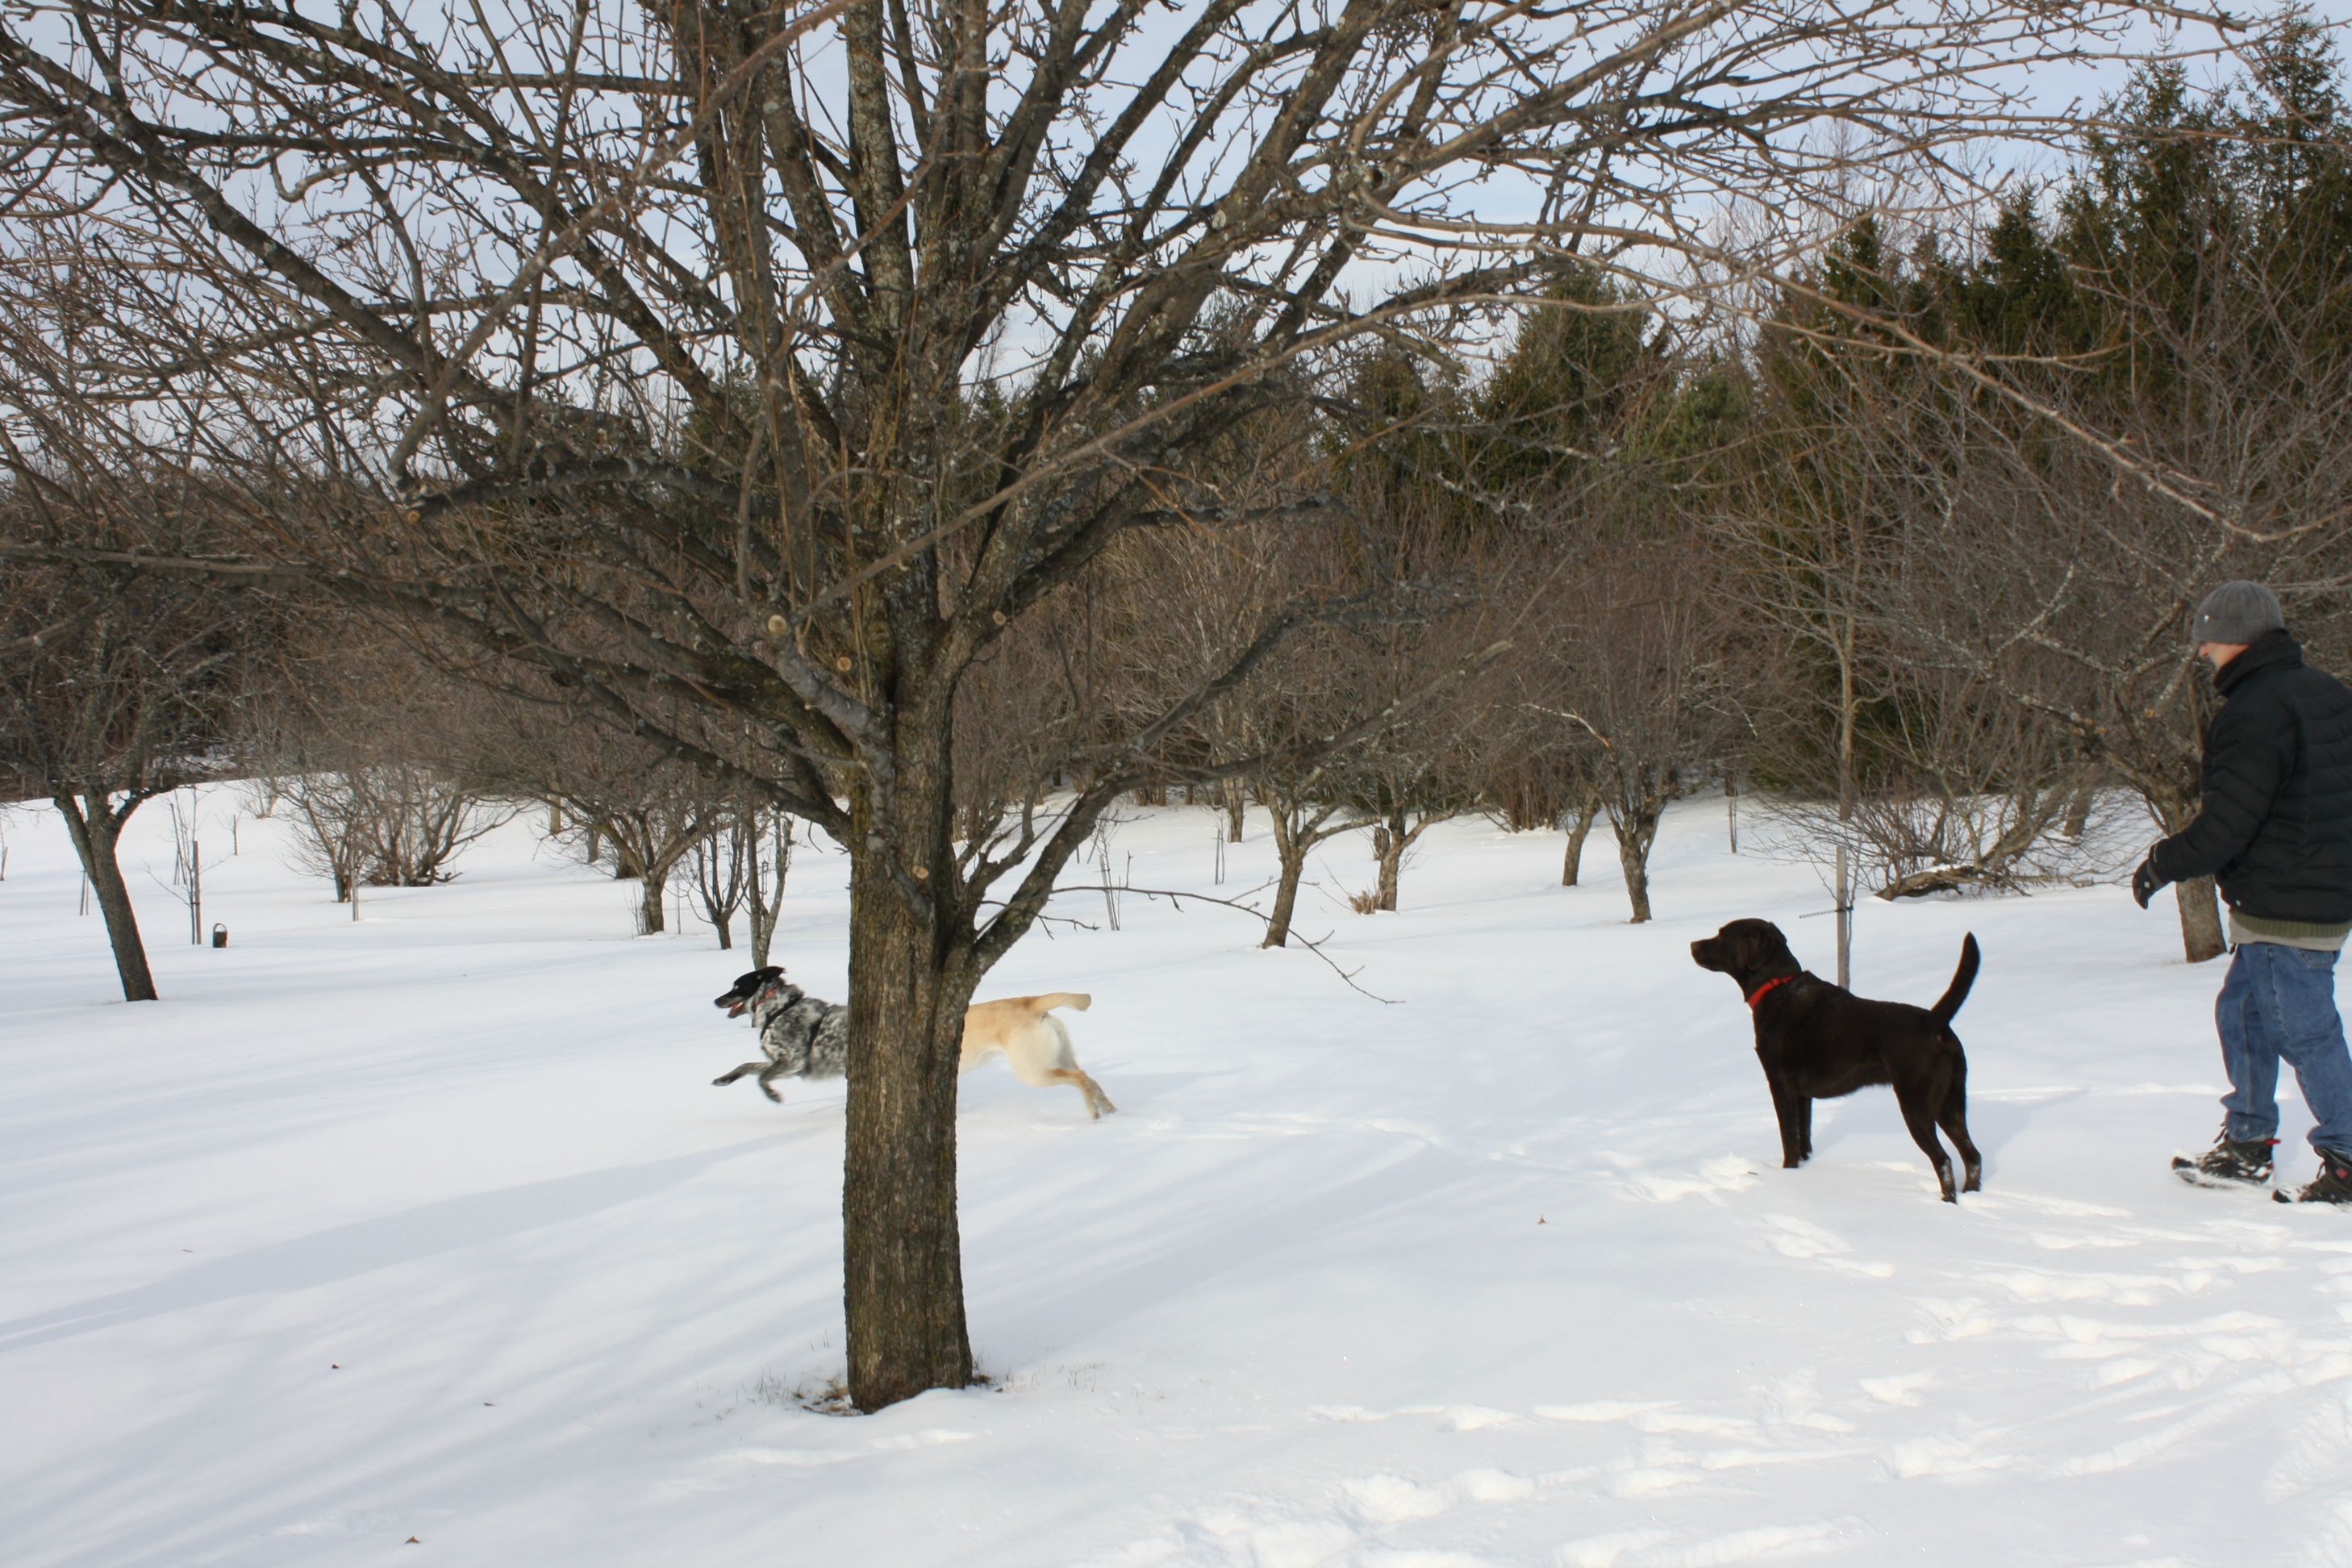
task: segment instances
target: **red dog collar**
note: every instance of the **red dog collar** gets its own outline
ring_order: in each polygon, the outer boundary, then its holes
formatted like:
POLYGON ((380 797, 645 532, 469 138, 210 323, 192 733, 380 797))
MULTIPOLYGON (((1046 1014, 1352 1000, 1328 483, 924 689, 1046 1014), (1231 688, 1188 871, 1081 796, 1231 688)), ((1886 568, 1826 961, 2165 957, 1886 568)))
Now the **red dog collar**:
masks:
POLYGON ((1794 973, 1769 980, 1746 997, 1747 1004, 1753 1010, 1762 998, 1779 986, 1785 984, 1798 977, 1794 973))

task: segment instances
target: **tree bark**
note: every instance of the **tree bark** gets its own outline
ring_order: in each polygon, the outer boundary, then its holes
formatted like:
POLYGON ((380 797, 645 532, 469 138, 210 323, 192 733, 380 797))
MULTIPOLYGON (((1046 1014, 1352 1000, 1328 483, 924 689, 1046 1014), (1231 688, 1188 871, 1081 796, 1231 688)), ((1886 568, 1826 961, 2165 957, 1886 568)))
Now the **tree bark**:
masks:
POLYGON ((1223 781, 1223 802, 1226 816, 1226 842, 1234 844, 1243 843, 1246 805, 1246 790, 1238 776, 1223 781))
POLYGON ((1278 877, 1274 906, 1262 948, 1285 948, 1293 916, 1297 891, 1302 879, 1307 847, 1281 840, 1278 844, 1278 877))
POLYGON ((1572 887, 1580 885, 1581 858, 1587 838, 1597 816, 1601 814, 1601 806, 1598 798, 1588 795, 1580 803, 1570 822, 1563 861, 1560 886, 1572 887))
MULTIPOLYGON (((2223 954, 2227 946, 2216 886, 2212 878, 2197 878, 2176 884, 2174 891, 2186 960, 2192 963, 2202 963, 2223 954)), ((2183 831, 2197 816, 2200 803, 2196 796, 2168 790, 2161 793, 2143 787, 2142 793, 2162 833, 2168 836, 2183 831)))
POLYGON ((1393 912, 1397 908, 1402 859, 1409 840, 1404 831, 1402 813, 1395 813, 1383 824, 1375 828, 1373 836, 1377 867, 1376 910, 1393 912))
POLYGON ((859 1409, 872 1411, 932 1388, 965 1386, 973 1377, 962 1287, 956 1195, 956 1102, 962 1018, 977 977, 948 944, 940 910, 898 885, 901 875, 929 889, 938 879, 932 868, 952 865, 945 779, 912 776, 903 754, 894 801, 901 819, 895 828, 868 830, 871 806, 861 800, 852 872, 849 1066, 844 1195, 845 1304, 850 1397, 859 1409), (894 865, 885 843, 898 847, 905 860, 894 865))
POLYGON ((1612 821, 1632 911, 1631 923, 1645 923, 1653 918, 1645 864, 1658 826, 1658 813, 1645 808, 1612 821))
POLYGON ((1400 807, 1391 810, 1384 823, 1375 826, 1374 844, 1379 868, 1377 909, 1392 912, 1397 910, 1401 879, 1402 861, 1413 844, 1443 816, 1433 812, 1408 828, 1409 812, 1400 807))
POLYGON ((158 997, 133 909, 118 865, 117 852, 121 829, 138 803, 138 796, 128 801, 119 813, 110 807, 108 792, 89 792, 80 801, 66 791, 51 796, 66 821, 71 839, 90 882, 105 922, 126 1002, 154 1000, 158 997))
POLYGON ((2174 889, 2187 961, 2193 963, 2205 962, 2223 954, 2227 945, 2215 883, 2212 878, 2198 878, 2178 884, 2174 889))
POLYGON ((2080 840, 2087 830, 2088 818, 2095 801, 2096 790, 2095 785, 2086 784, 2074 793, 2066 810, 2062 831, 2068 839, 2080 840))

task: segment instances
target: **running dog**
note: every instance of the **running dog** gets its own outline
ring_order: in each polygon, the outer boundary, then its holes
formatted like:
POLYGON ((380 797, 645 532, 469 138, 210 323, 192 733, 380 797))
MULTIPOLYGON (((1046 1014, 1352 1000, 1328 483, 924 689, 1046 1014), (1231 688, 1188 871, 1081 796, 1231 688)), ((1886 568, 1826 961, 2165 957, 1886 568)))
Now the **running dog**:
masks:
POLYGON ((1958 965, 1948 990, 1932 1008, 1861 998, 1801 969, 1778 927, 1762 920, 1742 919, 1690 945, 1698 966, 1734 977, 1754 1016, 1756 1051, 1768 1080, 1782 1143, 1784 1168, 1797 1168, 1812 1152, 1811 1131, 1813 1099, 1842 1097, 1867 1085, 1891 1085, 1907 1129, 1934 1167, 1944 1201, 1957 1203, 1952 1164, 1935 1135, 1937 1125, 1954 1142, 1964 1163, 1963 1192, 1980 1189, 1981 1159, 1966 1126, 1966 1063, 1961 1043, 1949 1026, 1972 988, 1981 957, 1973 935, 1965 935, 1958 965))
POLYGON ((847 1007, 812 997, 784 978, 781 967, 770 965, 745 973, 712 1002, 731 1018, 750 1008, 765 1061, 747 1062, 712 1081, 722 1087, 756 1071, 760 1089, 773 1101, 782 1102, 772 1083, 778 1076, 820 1079, 844 1077, 846 1071, 847 1007))
MULTIPOLYGON (((766 1060, 747 1062, 712 1081, 721 1087, 756 1072, 761 1091, 780 1104, 782 1099, 771 1085, 778 1077, 837 1078, 846 1074, 847 1007, 813 998, 784 978, 782 969, 771 965, 744 973, 713 1003, 732 1017, 751 1009, 766 1060)), ((1092 998, 1085 993, 1055 993, 978 1003, 966 1009, 959 1069, 967 1072, 993 1056, 1003 1056, 1021 1082, 1038 1087, 1066 1083, 1081 1091, 1093 1119, 1117 1109, 1097 1082, 1076 1065, 1067 1028, 1051 1012, 1059 1006, 1086 1011, 1092 998)))

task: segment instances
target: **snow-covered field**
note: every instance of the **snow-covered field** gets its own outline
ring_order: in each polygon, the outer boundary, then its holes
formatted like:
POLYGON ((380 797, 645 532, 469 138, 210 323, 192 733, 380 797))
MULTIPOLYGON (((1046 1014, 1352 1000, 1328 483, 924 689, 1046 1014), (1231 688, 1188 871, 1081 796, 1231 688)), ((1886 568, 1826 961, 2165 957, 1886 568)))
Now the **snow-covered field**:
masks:
MULTIPOLYGON (((504 828, 440 889, 370 894, 359 924, 282 862, 278 825, 245 819, 230 858, 231 791, 203 796, 207 919, 230 926, 226 950, 185 946, 186 915, 157 884, 172 860, 164 806, 143 810, 125 856, 165 1000, 125 1006, 55 818, 18 812, 0 906, 0 1560, 9 1563, 1487 1564, 1971 1563, 2332 1568, 2352 1562, 2352 1215, 2183 1187, 2164 1166, 2218 1123, 2211 967, 2179 963, 2176 922, 2110 889, 1863 911, 1855 969, 1865 993, 1930 1001, 1973 928, 1986 967, 1961 1018, 1987 1190, 1948 1208, 1883 1089, 1820 1108, 1813 1164, 1785 1173, 1735 987, 1692 966, 1685 944, 1738 914, 1776 918, 1817 970, 1831 963, 1826 898, 1808 870, 1726 853, 1719 801, 1672 817, 1656 852, 1656 923, 1630 927, 1603 835, 1577 890, 1555 887, 1559 839, 1464 822, 1433 832, 1404 879, 1404 913, 1359 918, 1340 900, 1371 879, 1361 844, 1331 846, 1301 921, 1389 1006, 1348 989, 1309 953, 1259 951, 1243 916, 1127 900, 1121 931, 1066 930, 1027 940, 982 992, 1091 991, 1074 1037, 1121 1114, 1089 1123, 1076 1092, 1024 1089, 998 1065, 963 1080, 963 1237, 974 1349, 993 1384, 848 1419, 803 1406, 839 1373, 840 1084, 709 1088, 753 1043, 708 1003, 749 960, 709 934, 629 939, 630 892, 504 828)), ((845 862, 808 849, 795 861, 778 958, 820 995, 842 990, 845 862)), ((1112 847, 1139 885, 1210 886, 1209 813, 1133 812, 1112 847)), ((1223 890, 1255 882, 1272 858, 1256 820, 1223 890)), ((2288 1094, 2291 1174, 2308 1175, 2301 1104, 2288 1094)))

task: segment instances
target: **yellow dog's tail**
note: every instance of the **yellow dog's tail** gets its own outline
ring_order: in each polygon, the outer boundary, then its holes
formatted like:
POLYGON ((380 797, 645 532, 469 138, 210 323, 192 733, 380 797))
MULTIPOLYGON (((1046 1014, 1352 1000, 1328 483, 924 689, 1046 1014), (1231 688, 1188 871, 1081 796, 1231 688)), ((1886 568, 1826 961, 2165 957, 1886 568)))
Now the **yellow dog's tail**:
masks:
POLYGON ((1065 1007, 1083 1011, 1090 1007, 1091 998, 1090 994, 1062 992, 1040 994, 1021 999, 1034 1014, 1041 1016, 1055 1008, 1065 1007))

